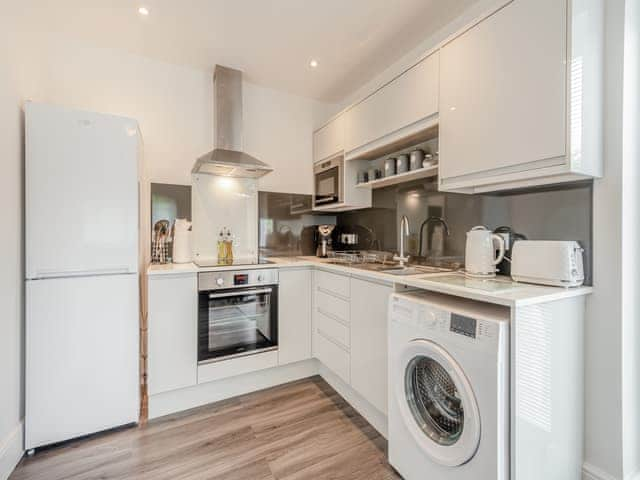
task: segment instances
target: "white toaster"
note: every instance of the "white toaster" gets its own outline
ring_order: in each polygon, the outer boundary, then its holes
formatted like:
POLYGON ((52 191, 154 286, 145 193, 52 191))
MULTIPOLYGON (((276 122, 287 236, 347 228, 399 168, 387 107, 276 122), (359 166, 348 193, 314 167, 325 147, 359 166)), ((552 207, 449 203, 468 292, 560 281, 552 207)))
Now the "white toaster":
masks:
POLYGON ((536 241, 520 240, 513 244, 511 263, 511 275, 514 281, 564 287, 575 287, 584 284, 583 250, 577 241, 536 241))

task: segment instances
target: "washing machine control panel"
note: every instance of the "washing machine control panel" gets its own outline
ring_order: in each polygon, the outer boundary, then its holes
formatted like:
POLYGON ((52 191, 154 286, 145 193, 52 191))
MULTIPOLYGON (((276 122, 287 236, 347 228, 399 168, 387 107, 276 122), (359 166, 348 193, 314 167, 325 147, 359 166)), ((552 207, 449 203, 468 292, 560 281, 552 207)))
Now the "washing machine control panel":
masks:
POLYGON ((391 314, 392 321, 410 327, 417 328, 425 332, 432 331, 437 332, 441 335, 451 335, 477 343, 494 343, 498 340, 499 332, 499 327, 497 323, 456 313, 429 305, 411 302, 403 298, 394 297, 392 301, 391 314))
POLYGON ((472 338, 476 338, 477 320, 473 318, 468 317, 454 313, 452 312, 450 322, 450 331, 456 333, 472 338))

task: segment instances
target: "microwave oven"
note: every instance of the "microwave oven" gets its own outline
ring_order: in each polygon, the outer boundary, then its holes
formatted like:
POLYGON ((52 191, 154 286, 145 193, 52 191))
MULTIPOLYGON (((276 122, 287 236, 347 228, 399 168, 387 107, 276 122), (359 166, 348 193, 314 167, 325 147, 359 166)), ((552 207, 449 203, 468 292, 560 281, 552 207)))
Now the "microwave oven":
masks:
POLYGON ((314 207, 320 207, 328 205, 341 203, 344 201, 343 192, 344 158, 342 154, 327 160, 318 162, 314 166, 314 200, 313 198, 314 207))

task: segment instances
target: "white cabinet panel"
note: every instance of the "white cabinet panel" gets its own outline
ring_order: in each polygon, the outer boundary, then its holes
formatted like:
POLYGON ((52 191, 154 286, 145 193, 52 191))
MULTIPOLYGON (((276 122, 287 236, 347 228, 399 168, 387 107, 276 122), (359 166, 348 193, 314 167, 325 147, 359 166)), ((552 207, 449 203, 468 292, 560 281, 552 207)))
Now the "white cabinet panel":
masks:
POLYGON ((351 386, 376 408, 385 414, 387 413, 387 309, 389 296, 392 292, 392 287, 358 279, 351 278, 351 361, 350 365, 351 375, 351 386))
POLYGON ((348 325, 350 316, 349 307, 349 301, 339 298, 323 289, 322 287, 318 286, 316 290, 316 310, 324 315, 337 320, 337 321, 348 325))
POLYGON ((348 325, 349 319, 349 304, 350 280, 349 276, 337 274, 316 270, 313 273, 313 309, 312 346, 313 356, 348 384, 350 380, 350 366, 349 343, 350 329, 348 325))
POLYGON ((200 365, 197 368, 198 384, 210 382, 267 369, 277 367, 278 365, 278 352, 275 350, 263 352, 214 362, 200 365))
POLYGON ((137 421, 139 409, 139 284, 137 274, 39 280, 26 282, 25 368, 26 372, 25 393, 25 447, 29 449, 93 433, 137 421))
POLYGON ((66 109, 45 104, 27 103, 25 107, 26 149, 25 169, 26 247, 26 277, 30 279, 79 275, 136 273, 138 266, 138 175, 139 133, 136 121, 120 117, 66 109))
POLYGON ((566 163, 567 113, 566 75, 567 71, 567 2, 563 0, 515 0, 444 46, 440 55, 440 177, 445 186, 448 180, 463 176, 486 174, 499 169, 531 169, 530 162, 549 161, 548 166, 566 163))
POLYGON ((314 132, 313 147, 314 150, 313 155, 314 162, 316 161, 323 160, 335 155, 343 150, 344 146, 344 116, 340 115, 321 128, 314 132))
POLYGON ((345 151, 350 151, 374 141, 438 112, 439 55, 437 51, 370 96, 350 109, 345 114, 345 151))
POLYGON ((343 347, 320 331, 316 333, 316 337, 314 343, 314 353, 318 360, 337 375, 348 384, 350 383, 350 358, 349 354, 343 347))
POLYGON ((197 334, 198 298, 197 277, 195 273, 186 275, 157 275, 149 278, 148 315, 148 383, 150 395, 195 385, 197 381, 197 334))
POLYGON ((311 358, 311 316, 312 274, 311 270, 280 270, 279 275, 279 327, 278 332, 279 340, 278 363, 282 365, 311 358))
POLYGON ((350 341, 350 329, 349 325, 344 323, 333 317, 326 315, 322 310, 318 309, 316 313, 316 328, 318 333, 328 339, 335 343, 346 351, 349 351, 350 341))
POLYGON ((350 295, 350 286, 349 277, 345 275, 341 275, 329 272, 319 270, 315 272, 315 278, 316 288, 341 298, 348 299, 350 295))

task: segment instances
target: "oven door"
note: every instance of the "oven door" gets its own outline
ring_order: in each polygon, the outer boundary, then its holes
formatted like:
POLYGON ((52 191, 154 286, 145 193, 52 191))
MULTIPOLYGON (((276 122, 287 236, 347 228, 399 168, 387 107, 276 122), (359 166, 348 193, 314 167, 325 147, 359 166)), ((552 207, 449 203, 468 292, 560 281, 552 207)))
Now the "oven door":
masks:
POLYGON ((332 160, 320 164, 314 168, 314 206, 318 207, 335 203, 340 203, 342 200, 342 177, 343 161, 341 156, 332 160))
POLYGON ((254 288, 203 291, 199 293, 199 309, 198 362, 216 360, 224 357, 244 355, 267 349, 275 349, 278 343, 277 320, 277 285, 268 285, 254 288))

